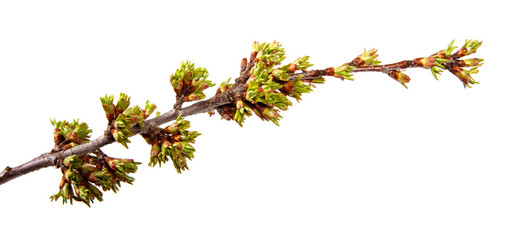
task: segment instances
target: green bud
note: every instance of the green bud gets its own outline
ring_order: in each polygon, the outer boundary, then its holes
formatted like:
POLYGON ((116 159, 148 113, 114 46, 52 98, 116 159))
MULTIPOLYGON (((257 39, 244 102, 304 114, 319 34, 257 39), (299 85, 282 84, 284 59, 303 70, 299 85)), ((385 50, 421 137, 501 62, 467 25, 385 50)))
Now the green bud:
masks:
POLYGON ((109 96, 105 95, 105 97, 100 97, 100 101, 101 99, 102 106, 106 114, 107 119, 110 121, 114 118, 115 110, 114 100, 114 96, 112 95, 109 96))
POLYGON ((364 49, 364 53, 363 53, 355 58, 350 64, 353 66, 357 67, 364 66, 375 66, 381 63, 381 62, 377 60, 378 54, 376 54, 378 50, 374 49, 368 50, 364 49))
POLYGON ((164 129, 165 132, 168 133, 175 133, 179 132, 179 124, 176 120, 176 122, 174 122, 165 128, 164 129))
POLYGON ((160 150, 161 150, 159 145, 157 144, 153 144, 151 149, 150 158, 154 158, 156 157, 160 154, 160 150))
POLYGON ((145 112, 143 114, 143 118, 146 119, 155 111, 156 107, 156 105, 151 103, 150 103, 149 99, 146 103, 146 105, 144 109, 145 112))
POLYGON ((130 97, 129 97, 125 94, 124 93, 120 93, 120 96, 116 105, 116 114, 120 114, 128 108, 130 103, 130 97))
POLYGON ((68 167, 70 167, 74 169, 80 168, 83 164, 83 162, 77 155, 73 155, 68 157, 63 160, 63 164, 68 167))
POLYGON ((89 163, 86 163, 82 165, 78 170, 80 173, 84 174, 88 174, 93 172, 97 170, 97 166, 89 163))
POLYGON ((104 194, 96 187, 91 184, 88 184, 88 188, 92 195, 92 196, 96 197, 97 200, 101 202, 102 201, 103 201, 102 195, 104 194))
POLYGON ((71 183, 79 183, 83 181, 83 178, 76 170, 72 169, 67 169, 64 175, 65 178, 71 183))

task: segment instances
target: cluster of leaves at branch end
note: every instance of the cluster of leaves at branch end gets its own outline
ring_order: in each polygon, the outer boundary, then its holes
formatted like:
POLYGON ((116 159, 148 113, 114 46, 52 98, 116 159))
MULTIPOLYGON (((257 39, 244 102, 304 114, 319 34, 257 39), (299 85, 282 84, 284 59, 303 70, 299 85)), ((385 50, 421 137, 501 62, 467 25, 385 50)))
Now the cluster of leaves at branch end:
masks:
POLYGON ((449 44, 447 48, 436 53, 427 58, 418 61, 420 66, 431 69, 433 76, 438 79, 437 75, 440 75, 444 70, 448 70, 458 78, 463 84, 465 88, 480 82, 475 81, 471 74, 478 74, 478 67, 483 65, 484 60, 480 58, 462 59, 460 58, 476 53, 479 48, 482 44, 482 41, 476 40, 466 40, 464 45, 460 48, 454 45, 454 40, 449 44))
POLYGON ((123 93, 122 92, 115 106, 114 102, 114 96, 112 95, 100 98, 102 105, 110 124, 111 124, 112 128, 111 132, 114 139, 128 149, 127 143, 130 143, 129 137, 133 135, 131 128, 138 123, 141 127, 143 123, 155 110, 156 105, 147 100, 144 110, 138 106, 129 107, 130 103, 130 97, 123 93))
POLYGON ((190 123, 189 121, 183 119, 180 114, 176 121, 163 129, 161 128, 157 128, 149 133, 143 134, 142 135, 148 144, 152 146, 151 150, 149 166, 155 167, 158 163, 159 167, 170 159, 178 173, 183 173, 181 172, 188 169, 187 160, 191 160, 194 156, 195 149, 192 145, 197 137, 202 135, 196 131, 189 131, 190 123))
MULTIPOLYGON (((252 47, 253 51, 251 56, 255 56, 253 62, 243 64, 254 64, 249 73, 249 78, 246 85, 246 91, 243 97, 235 100, 233 104, 225 105, 217 109, 221 116, 227 120, 235 120, 241 127, 246 118, 254 114, 263 120, 272 122, 277 125, 279 120, 283 117, 278 112, 286 110, 292 105, 289 97, 299 101, 302 94, 311 92, 314 83, 324 83, 324 78, 308 79, 295 78, 291 76, 298 71, 303 72, 314 64, 309 63, 309 56, 300 57, 288 64, 284 65, 280 65, 282 61, 286 58, 284 48, 277 41, 270 43, 261 43, 255 42, 252 47)), ((227 82, 221 84, 216 94, 220 94, 233 86, 227 82)), ((246 69, 243 65, 241 69, 246 69)))
POLYGON ((89 141, 90 134, 92 131, 87 124, 78 120, 73 120, 71 123, 66 121, 57 121, 54 119, 50 121, 54 127, 53 134, 55 146, 62 150, 71 148, 77 145, 85 143, 89 141))
POLYGON ((80 156, 74 155, 70 156, 62 160, 61 166, 61 170, 63 174, 59 187, 60 191, 49 198, 53 201, 57 201, 61 197, 63 204, 68 202, 71 204, 75 201, 83 202, 88 206, 96 200, 103 201, 103 195, 102 191, 112 190, 113 192, 117 192, 122 182, 132 184, 135 179, 128 174, 137 172, 137 167, 140 163, 132 161, 134 159, 122 159, 109 157, 104 155, 98 156, 91 154, 80 156))
POLYGON ((176 70, 176 72, 170 76, 170 82, 175 92, 179 98, 182 98, 182 101, 188 102, 203 99, 205 98, 204 90, 215 85, 209 80, 207 80, 208 72, 205 68, 197 67, 189 61, 185 61, 187 62, 182 62, 180 68, 176 70))

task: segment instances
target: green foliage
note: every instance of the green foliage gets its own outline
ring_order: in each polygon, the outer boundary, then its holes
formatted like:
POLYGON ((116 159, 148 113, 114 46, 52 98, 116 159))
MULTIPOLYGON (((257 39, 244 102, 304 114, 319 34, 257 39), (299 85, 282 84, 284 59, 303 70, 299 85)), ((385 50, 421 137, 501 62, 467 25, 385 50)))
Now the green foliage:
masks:
POLYGON ((208 75, 208 71, 204 68, 198 67, 196 69, 195 64, 188 61, 182 62, 180 68, 176 70, 175 74, 172 74, 170 78, 170 82, 174 90, 177 95, 182 97, 185 102, 200 100, 205 98, 204 90, 215 85, 209 80, 207 80, 208 75))
POLYGON ((458 77, 465 87, 471 87, 471 84, 476 84, 480 83, 473 79, 472 74, 478 73, 477 67, 481 66, 484 60, 480 58, 466 59, 460 59, 460 58, 476 53, 478 49, 482 44, 482 42, 477 40, 466 40, 465 44, 457 51, 453 52, 459 47, 453 45, 454 41, 449 44, 447 48, 440 51, 430 56, 430 57, 434 59, 434 63, 431 69, 433 76, 438 80, 437 75, 440 75, 444 70, 448 70, 457 77, 458 77), (469 67, 474 67, 471 69, 464 69, 469 67))
POLYGON ((146 134, 142 135, 148 144, 152 145, 149 166, 155 167, 158 163, 159 167, 170 159, 178 173, 183 173, 181 172, 188 169, 187 160, 191 160, 194 156, 195 149, 191 144, 195 143, 195 139, 202 134, 195 131, 189 131, 190 122, 181 118, 183 117, 180 115, 175 122, 169 125, 163 129, 159 128, 155 134, 146 134))
MULTIPOLYGON (((234 84, 230 83, 230 78, 219 85, 216 96, 232 89, 231 96, 231 103, 220 106, 216 109, 224 119, 233 120, 242 126, 247 117, 254 115, 265 121, 270 121, 277 125, 282 117, 278 112, 287 110, 292 104, 290 97, 300 102, 302 94, 311 92, 315 84, 325 83, 325 76, 351 80, 354 71, 377 71, 387 74, 407 88, 406 84, 411 80, 402 70, 412 67, 420 67, 431 70, 435 78, 446 69, 461 80, 466 87, 477 83, 472 77, 483 63, 482 58, 460 59, 476 52, 483 42, 468 39, 460 49, 452 41, 447 48, 427 57, 380 66, 376 49, 366 50, 352 61, 336 67, 331 67, 321 70, 307 70, 314 65, 309 62, 309 56, 300 57, 289 63, 282 66, 282 61, 286 59, 284 48, 278 42, 266 43, 253 42, 250 63, 246 58, 242 60, 240 76, 234 84)), ((102 201, 103 191, 117 192, 122 182, 132 184, 135 179, 129 175, 136 172, 139 164, 132 159, 113 158, 106 155, 99 148, 90 153, 82 156, 73 155, 59 160, 57 164, 63 174, 59 187, 59 192, 50 197, 54 202, 61 198, 63 203, 78 201, 90 206, 95 200, 102 201)), ((200 134, 196 131, 190 131, 190 122, 183 119, 181 114, 174 122, 164 128, 150 126, 141 134, 151 147, 149 166, 161 165, 171 160, 178 174, 188 169, 187 161, 192 159, 196 150, 192 145, 200 134)), ((155 111, 156 106, 148 101, 143 109, 138 106, 130 106, 130 97, 121 92, 115 106, 113 94, 99 98, 108 121, 108 128, 115 140, 127 148, 129 137, 133 136, 132 128, 137 125, 142 127, 145 120, 155 111)), ((208 71, 188 61, 183 63, 170 78, 170 82, 176 94, 176 110, 182 112, 180 108, 183 102, 195 101, 205 98, 204 90, 215 85, 208 79, 208 71)), ((51 120, 54 130, 54 138, 55 146, 52 152, 62 151, 87 142, 91 131, 86 123, 76 120, 72 122, 51 120)))
MULTIPOLYGON (((235 120, 241 127, 246 118, 254 114, 263 120, 272 122, 277 125, 279 120, 283 117, 278 112, 286 110, 292 105, 289 97, 299 101, 303 93, 308 93, 312 91, 311 86, 315 83, 323 83, 325 79, 319 78, 312 80, 302 80, 299 78, 291 78, 290 74, 300 71, 304 71, 313 65, 309 61, 309 56, 300 57, 288 64, 280 66, 281 62, 286 58, 284 49, 277 41, 270 43, 261 43, 255 42, 252 47, 255 56, 254 65, 250 70, 249 78, 246 87, 246 92, 243 99, 237 99, 234 104, 223 106, 217 109, 223 118, 229 120, 235 120)), ((217 94, 222 93, 233 85, 226 82, 220 85, 217 94)))
POLYGON ((113 104, 114 97, 113 95, 102 97, 100 99, 107 118, 113 127, 111 131, 113 137, 117 142, 121 143, 124 147, 128 148, 127 143, 130 143, 129 137, 133 135, 131 128, 138 123, 141 127, 143 123, 155 110, 157 106, 148 101, 143 109, 138 106, 129 107, 130 103, 130 97, 123 93, 121 93, 116 105, 113 104))
POLYGON ((92 154, 88 154, 80 157, 76 155, 69 156, 62 161, 61 168, 63 175, 59 188, 59 192, 50 197, 51 201, 56 201, 61 197, 63 204, 68 202, 71 204, 75 201, 84 202, 88 207, 95 200, 102 201, 103 191, 111 190, 114 192, 118 191, 122 181, 131 184, 135 179, 128 175, 137 171, 137 165, 141 164, 130 159, 119 159, 106 156, 98 157, 92 154))
POLYGON ((71 123, 66 121, 56 121, 55 119, 50 121, 54 128, 53 133, 55 145, 64 149, 67 149, 75 146, 89 141, 90 134, 92 131, 85 122, 79 122, 79 120, 73 120, 71 123))

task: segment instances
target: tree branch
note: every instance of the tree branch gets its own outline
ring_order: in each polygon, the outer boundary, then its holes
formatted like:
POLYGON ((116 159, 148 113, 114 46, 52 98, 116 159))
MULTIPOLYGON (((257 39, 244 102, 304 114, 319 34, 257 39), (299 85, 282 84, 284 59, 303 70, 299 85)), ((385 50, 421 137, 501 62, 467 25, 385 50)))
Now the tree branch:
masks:
MULTIPOLYGON (((419 67, 430 69, 435 77, 444 70, 448 70, 460 79, 466 87, 477 82, 472 79, 470 75, 478 72, 476 67, 481 66, 483 59, 468 59, 460 60, 461 57, 475 53, 481 42, 468 40, 463 47, 455 53, 451 54, 454 49, 453 42, 446 49, 424 58, 418 58, 379 66, 380 62, 376 60, 376 49, 366 51, 351 61, 340 66, 317 70, 304 70, 309 66, 308 57, 297 59, 298 63, 291 63, 282 75, 282 71, 269 73, 283 79, 277 79, 284 85, 279 91, 284 94, 293 93, 294 83, 288 81, 316 83, 320 83, 321 78, 328 76, 344 79, 351 79, 352 73, 357 72, 378 72, 385 73, 405 86, 410 80, 408 76, 399 71, 404 69, 419 67), (463 69, 465 67, 475 67, 469 70, 463 69), (302 72, 294 73, 299 68, 302 72)), ((262 119, 273 120, 276 125, 279 116, 274 108, 275 104, 257 102, 249 99, 249 80, 252 74, 251 69, 259 62, 266 66, 272 66, 275 59, 264 60, 264 46, 255 42, 249 61, 245 58, 242 60, 240 74, 231 87, 226 86, 226 90, 220 91, 213 97, 195 103, 182 109, 183 95, 177 97, 177 102, 173 109, 157 117, 143 122, 143 126, 137 124, 130 128, 132 135, 149 133, 153 128, 177 119, 178 115, 187 116, 208 112, 217 109, 224 119, 234 120, 234 111, 238 110, 240 117, 239 125, 244 121, 243 115, 251 115, 251 109, 245 104, 250 104, 253 108, 254 113, 262 119), (223 108, 230 110, 233 115, 223 116, 223 108)), ((61 165, 61 160, 73 155, 82 156, 96 151, 104 146, 116 142, 110 131, 111 125, 109 121, 109 127, 103 135, 86 143, 64 150, 56 148, 49 153, 45 153, 17 167, 6 167, 0 174, 0 185, 25 174, 47 167, 61 165)), ((277 50, 265 53, 270 57, 278 53, 280 45, 274 41, 273 45, 277 50)), ((263 86, 254 86, 254 95, 264 91, 263 86)), ((284 111, 288 108, 285 103, 279 102, 277 107, 284 111)), ((312 91, 305 88, 294 96, 298 101, 300 93, 312 91)), ((271 93, 276 93, 272 90, 267 90, 271 93)), ((290 101, 286 100, 290 106, 290 101)))
MULTIPOLYGON (((105 135, 105 134, 87 143, 76 146, 59 152, 43 154, 19 166, 12 168, 8 166, 0 173, 0 185, 28 173, 44 168, 54 166, 56 165, 58 159, 62 159, 72 155, 82 155, 90 153, 104 146, 116 142, 111 136, 105 135)), ((218 95, 206 100, 200 101, 196 103, 177 111, 174 109, 167 112, 155 118, 145 121, 143 128, 136 124, 132 129, 132 131, 135 135, 140 133, 147 132, 150 127, 154 126, 158 126, 175 120, 179 114, 186 116, 207 112, 212 110, 222 105, 228 104, 232 102, 232 95, 237 94, 241 94, 242 88, 236 88, 219 95, 218 95)))

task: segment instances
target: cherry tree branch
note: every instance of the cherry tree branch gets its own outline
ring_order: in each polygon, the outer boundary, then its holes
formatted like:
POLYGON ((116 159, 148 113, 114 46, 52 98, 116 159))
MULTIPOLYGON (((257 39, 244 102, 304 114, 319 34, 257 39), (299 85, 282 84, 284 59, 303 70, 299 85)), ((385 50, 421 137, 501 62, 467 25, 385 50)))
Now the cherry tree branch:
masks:
MULTIPOLYGON (((382 65, 377 59, 376 49, 366 51, 353 60, 338 67, 330 67, 325 69, 305 70, 308 57, 300 58, 283 69, 284 75, 279 71, 272 74, 283 78, 277 80, 283 83, 290 81, 301 81, 312 83, 323 83, 319 79, 330 76, 342 79, 351 79, 352 73, 357 72, 380 72, 388 75, 402 84, 409 82, 410 78, 399 70, 420 67, 431 70, 435 77, 444 70, 448 70, 462 81, 465 87, 477 83, 471 78, 471 74, 477 73, 477 67, 481 66, 483 59, 459 59, 475 52, 482 42, 468 40, 461 49, 455 53, 451 54, 455 47, 451 43, 446 50, 440 51, 428 57, 420 58, 382 65), (475 67, 469 70, 463 69, 465 67, 475 67), (298 68, 302 71, 295 73, 298 68)), ((238 109, 246 110, 239 113, 250 114, 250 110, 246 104, 255 104, 253 110, 261 118, 267 120, 274 120, 278 118, 275 110, 267 109, 267 104, 256 104, 248 99, 249 82, 255 77, 251 72, 254 66, 263 59, 263 49, 259 51, 255 49, 248 62, 246 58, 242 59, 240 75, 232 86, 225 85, 226 90, 220 91, 214 96, 208 99, 197 102, 187 107, 181 108, 185 95, 177 96, 175 108, 157 117, 144 121, 142 125, 136 124, 129 129, 132 135, 150 133, 154 128, 171 121, 175 121, 179 115, 186 116, 217 110, 223 118, 236 120, 233 115, 223 116, 223 108, 227 108, 231 111, 238 109)), ((102 147, 115 142, 114 136, 110 133, 111 127, 109 122, 109 126, 103 135, 86 143, 64 150, 54 148, 50 153, 45 153, 17 167, 6 167, 0 174, 0 185, 18 177, 43 168, 60 165, 60 160, 75 155, 81 156, 98 151, 102 147)), ((286 95, 293 86, 294 82, 290 85, 286 83, 280 91, 286 95)), ((262 86, 255 87, 254 93, 263 91, 262 86)), ((275 59, 269 59, 265 64, 270 64, 275 59)), ((259 45, 253 45, 253 48, 264 47, 259 45)), ((267 53, 273 56, 277 51, 267 53)), ((238 123, 242 125, 243 116, 238 123)))
MULTIPOLYGON (((82 155, 90 153, 106 145, 111 144, 116 141, 111 136, 105 134, 87 143, 65 150, 53 153, 45 153, 17 167, 6 167, 0 174, 0 185, 21 176, 43 168, 54 166, 57 164, 57 160, 65 158, 72 155, 82 155)), ((161 125, 175 120, 179 114, 186 116, 207 112, 215 109, 215 108, 232 102, 232 95, 243 89, 241 88, 228 91, 220 95, 215 96, 209 99, 201 101, 184 108, 179 111, 171 110, 155 118, 145 121, 143 128, 136 124, 133 128, 132 131, 135 135, 140 133, 147 132, 150 127, 161 125)))

